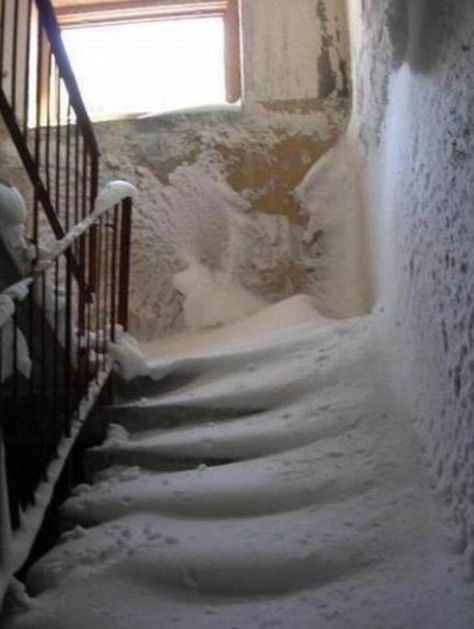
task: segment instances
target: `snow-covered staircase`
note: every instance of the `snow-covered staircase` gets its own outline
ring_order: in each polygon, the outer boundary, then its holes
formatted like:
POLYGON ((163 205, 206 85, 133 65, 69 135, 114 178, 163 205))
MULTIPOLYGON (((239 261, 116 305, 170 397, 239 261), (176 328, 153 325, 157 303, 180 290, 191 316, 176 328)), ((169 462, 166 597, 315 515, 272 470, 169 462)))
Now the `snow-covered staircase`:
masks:
POLYGON ((276 627, 298 629, 351 628, 360 629, 465 629, 472 627, 473 607, 468 586, 458 583, 458 558, 449 551, 441 506, 432 496, 419 445, 409 417, 396 405, 387 388, 373 318, 327 324, 299 323, 263 337, 241 337, 183 355, 149 359, 150 375, 122 386, 116 406, 106 411, 109 428, 107 441, 87 455, 89 468, 95 471, 95 484, 78 486, 62 510, 70 528, 61 542, 30 571, 28 583, 33 598, 29 611, 5 618, 5 629, 162 628, 242 629, 276 627))

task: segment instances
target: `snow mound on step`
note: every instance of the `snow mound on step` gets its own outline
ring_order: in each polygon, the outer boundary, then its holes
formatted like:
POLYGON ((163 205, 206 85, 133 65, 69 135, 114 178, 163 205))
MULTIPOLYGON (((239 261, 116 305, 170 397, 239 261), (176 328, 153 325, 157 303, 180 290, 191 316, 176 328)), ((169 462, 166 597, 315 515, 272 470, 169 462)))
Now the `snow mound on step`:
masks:
POLYGON ((169 357, 185 355, 189 357, 203 349, 207 350, 223 344, 238 342, 243 340, 280 334, 286 329, 292 328, 296 325, 308 323, 315 325, 328 325, 333 321, 322 316, 316 308, 315 299, 307 295, 298 295, 261 309, 257 312, 240 320, 215 330, 201 331, 197 334, 193 332, 187 332, 139 344, 146 359, 151 360, 157 356, 164 357, 169 357))
POLYGON ((194 329, 224 325, 253 314, 265 307, 266 301, 254 295, 232 280, 227 274, 220 272, 213 273, 202 265, 197 263, 192 263, 187 269, 173 276, 173 286, 184 296, 183 309, 185 322, 188 327, 194 329))

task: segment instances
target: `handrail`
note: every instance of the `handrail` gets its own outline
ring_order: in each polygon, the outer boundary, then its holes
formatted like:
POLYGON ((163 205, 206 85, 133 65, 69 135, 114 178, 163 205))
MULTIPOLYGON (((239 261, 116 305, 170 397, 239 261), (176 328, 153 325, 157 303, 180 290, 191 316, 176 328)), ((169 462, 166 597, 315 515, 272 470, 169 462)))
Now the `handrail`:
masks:
MULTIPOLYGON (((5 523, 4 512, 5 490, 0 492, 0 523, 18 532, 25 510, 31 512, 38 486, 44 482, 55 483, 59 446, 66 440, 72 444, 77 426, 110 375, 111 364, 107 351, 108 343, 116 340, 118 325, 127 330, 132 203, 137 190, 125 182, 114 182, 98 197, 99 152, 95 136, 62 42, 51 0, 0 0, 0 112, 19 154, 32 187, 32 195, 22 190, 24 197, 31 196, 32 209, 26 235, 37 247, 37 257, 28 276, 0 293, 7 308, 0 320, 0 485, 7 481, 10 522, 5 523), (56 240, 46 253, 39 247, 49 228, 56 240), (42 221, 40 209, 48 220, 42 221)), ((37 526, 28 543, 33 544, 37 526)), ((0 578, 0 604, 3 585, 0 578)), ((42 515, 36 521, 39 527, 42 515)))
POLYGON ((55 243, 34 265, 29 275, 1 292, 0 298, 6 296, 14 301, 14 309, 5 316, 5 324, 11 322, 9 333, 4 335, 5 326, 0 323, 0 426, 3 430, 12 528, 17 529, 21 521, 21 511, 34 503, 35 489, 42 480, 62 438, 70 436, 72 423, 94 383, 98 391, 110 369, 107 347, 109 342, 115 342, 118 327, 127 329, 128 287, 130 266, 129 249, 123 247, 124 240, 130 239, 132 202, 136 191, 130 184, 119 182, 109 187, 99 196, 96 211, 71 229, 63 239, 55 243), (87 273, 96 277, 94 301, 85 300, 72 273, 69 252, 77 248, 84 248, 87 273), (21 359, 27 348, 31 362, 31 372, 21 374, 21 359), (2 375, 2 356, 10 355, 8 373, 2 375))
MULTIPOLYGON (((94 132, 64 47, 52 4, 49 0, 0 0, 0 111, 28 175, 33 189, 33 209, 29 237, 36 244, 40 239, 40 231, 45 231, 39 216, 40 207, 46 216, 55 238, 63 238, 71 224, 77 223, 93 211, 98 187, 99 165, 99 151, 94 132)), ((81 259, 76 270, 83 264, 81 259)))
POLYGON ((95 153, 98 159, 100 153, 99 148, 89 116, 85 106, 71 65, 61 37, 60 30, 55 11, 50 0, 35 0, 38 7, 40 19, 45 31, 48 35, 52 50, 55 56, 62 77, 67 87, 72 104, 78 115, 78 121, 88 139, 91 148, 95 153))

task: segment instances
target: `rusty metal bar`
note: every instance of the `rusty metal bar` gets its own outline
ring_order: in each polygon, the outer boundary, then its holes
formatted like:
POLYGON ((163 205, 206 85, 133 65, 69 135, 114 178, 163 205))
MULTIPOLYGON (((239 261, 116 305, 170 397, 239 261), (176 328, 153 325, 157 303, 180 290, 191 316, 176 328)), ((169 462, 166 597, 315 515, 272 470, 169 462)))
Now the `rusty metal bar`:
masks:
POLYGON ((128 330, 128 313, 129 291, 130 269, 131 226, 131 221, 132 201, 130 197, 122 201, 122 213, 120 233, 119 262, 119 278, 118 313, 118 323, 122 326, 124 330, 128 330))

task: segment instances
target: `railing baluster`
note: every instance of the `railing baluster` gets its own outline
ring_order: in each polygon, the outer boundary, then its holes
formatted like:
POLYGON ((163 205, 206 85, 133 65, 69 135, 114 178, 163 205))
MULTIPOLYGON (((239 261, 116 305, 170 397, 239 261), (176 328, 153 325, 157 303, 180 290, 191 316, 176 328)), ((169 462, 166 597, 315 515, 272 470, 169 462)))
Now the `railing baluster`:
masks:
POLYGON ((13 11, 12 45, 11 74, 11 102, 13 111, 16 112, 17 96, 17 86, 18 52, 18 33, 19 11, 19 4, 18 0, 14 0, 13 11))
POLYGON ((56 110, 56 119, 55 130, 56 134, 55 153, 55 208, 59 219, 63 218, 62 223, 64 226, 64 217, 61 217, 61 197, 60 190, 61 174, 60 170, 61 164, 61 90, 61 84, 59 70, 56 66, 55 70, 56 110))
POLYGON ((113 221, 112 253, 111 286, 111 307, 110 314, 111 336, 112 341, 116 341, 116 305, 117 293, 116 289, 117 283, 117 235, 118 227, 119 207, 115 204, 113 211, 113 221))
POLYGON ((6 18, 6 0, 0 0, 0 84, 3 90, 4 70, 5 46, 5 40, 6 24, 5 26, 6 18))
POLYGON ((51 73, 52 57, 50 49, 48 45, 47 57, 46 72, 46 120, 45 133, 46 137, 45 142, 45 175, 46 187, 49 195, 51 195, 50 166, 50 142, 51 120, 51 73))
POLYGON ((131 214, 132 202, 130 198, 126 198, 121 205, 122 214, 120 232, 120 245, 119 249, 120 253, 119 297, 118 310, 118 323, 123 326, 124 330, 128 330, 128 304, 129 286, 130 264, 131 228, 131 214))
POLYGON ((70 219, 70 178, 71 156, 71 107, 69 101, 67 105, 66 122, 66 148, 65 179, 65 228, 68 232, 71 224, 70 219))
MULTIPOLYGON (((72 273, 69 258, 65 258, 65 315, 64 319, 65 331, 64 358, 64 431, 66 436, 70 437, 70 415, 72 408, 72 375, 73 363, 72 340, 73 325, 72 310, 73 301, 72 288, 72 273)), ((76 353, 76 361, 77 359, 77 351, 76 353)))

